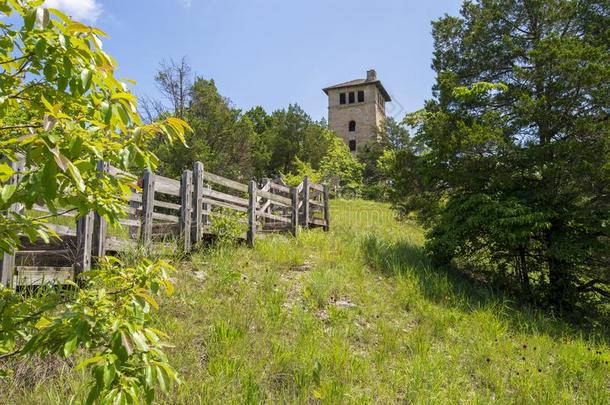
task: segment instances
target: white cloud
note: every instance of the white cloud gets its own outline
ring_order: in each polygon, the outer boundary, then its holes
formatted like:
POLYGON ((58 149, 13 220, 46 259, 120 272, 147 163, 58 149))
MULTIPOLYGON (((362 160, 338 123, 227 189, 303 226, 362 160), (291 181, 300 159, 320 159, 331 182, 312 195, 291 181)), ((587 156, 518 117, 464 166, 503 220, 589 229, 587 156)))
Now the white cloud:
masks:
POLYGON ((102 7, 97 0, 46 0, 45 5, 47 7, 56 8, 67 14, 77 20, 87 20, 93 22, 102 14, 102 7))
POLYGON ((192 0, 179 0, 180 3, 186 8, 190 8, 191 4, 192 4, 192 0))

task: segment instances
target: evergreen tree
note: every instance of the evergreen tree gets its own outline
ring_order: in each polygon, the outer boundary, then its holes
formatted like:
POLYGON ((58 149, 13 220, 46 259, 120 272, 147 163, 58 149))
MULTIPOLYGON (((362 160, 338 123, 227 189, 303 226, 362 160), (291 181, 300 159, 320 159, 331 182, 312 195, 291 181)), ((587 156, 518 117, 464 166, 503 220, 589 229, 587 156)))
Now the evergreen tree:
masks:
POLYGON ((455 261, 493 270, 495 274, 518 281, 523 289, 532 292, 538 286, 539 296, 560 307, 567 308, 581 298, 610 298, 610 130, 608 107, 610 103, 610 2, 596 0, 482 0, 464 2, 460 17, 446 16, 433 23, 434 49, 433 67, 437 74, 434 96, 422 112, 411 115, 408 122, 418 127, 415 142, 409 149, 385 161, 387 169, 410 179, 396 178, 395 185, 402 188, 395 202, 406 209, 419 209, 421 219, 430 227, 428 249, 439 262, 455 261))

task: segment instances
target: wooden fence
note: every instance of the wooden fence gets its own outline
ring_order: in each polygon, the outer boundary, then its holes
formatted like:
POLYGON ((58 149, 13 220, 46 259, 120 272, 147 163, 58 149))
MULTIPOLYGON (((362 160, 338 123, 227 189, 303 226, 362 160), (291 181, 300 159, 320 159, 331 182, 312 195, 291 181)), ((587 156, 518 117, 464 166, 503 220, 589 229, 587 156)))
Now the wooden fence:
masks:
MULTIPOLYGON (((259 184, 255 181, 243 184, 206 171, 202 162, 196 162, 191 170, 184 170, 180 180, 167 178, 146 170, 138 181, 141 185, 140 190, 134 189, 123 208, 127 215, 119 221, 120 227, 109 227, 102 216, 90 213, 77 219, 75 210, 68 208, 53 212, 45 206, 34 205, 30 210, 54 218, 56 223, 47 223, 61 238, 45 244, 42 240, 31 243, 26 237, 22 237, 20 249, 13 254, 5 253, 0 258, 0 281, 3 285, 13 287, 51 283, 60 283, 90 269, 93 262, 96 258, 134 248, 139 244, 150 244, 170 238, 178 240, 181 250, 188 253, 206 238, 215 236, 214 217, 228 213, 239 213, 235 219, 247 225, 247 232, 242 236, 252 246, 256 238, 272 232, 289 232, 295 235, 300 227, 320 227, 327 231, 329 227, 328 189, 326 185, 311 183, 307 177, 296 187, 289 187, 280 180, 265 179, 259 184)), ((139 177, 100 162, 98 170, 116 177, 125 176, 134 180, 139 177)), ((10 181, 18 183, 26 169, 23 160, 11 164, 16 173, 10 181)), ((9 215, 13 212, 23 212, 24 208, 16 204, 5 215, 9 215)))

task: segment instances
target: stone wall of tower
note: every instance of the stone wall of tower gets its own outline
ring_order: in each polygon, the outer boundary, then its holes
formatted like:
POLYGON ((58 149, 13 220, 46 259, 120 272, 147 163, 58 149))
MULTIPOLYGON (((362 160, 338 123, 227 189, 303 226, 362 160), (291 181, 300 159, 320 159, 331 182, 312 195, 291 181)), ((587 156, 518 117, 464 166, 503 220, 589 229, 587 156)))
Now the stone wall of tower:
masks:
POLYGON ((385 115, 383 110, 385 101, 379 102, 383 98, 378 88, 375 84, 362 84, 364 85, 328 90, 329 104, 329 114, 328 118, 329 128, 332 130, 348 144, 350 140, 355 140, 358 147, 365 143, 377 140, 377 133, 375 129, 382 126, 385 115), (357 91, 364 91, 364 102, 349 104, 340 104, 340 93, 344 93, 355 92, 357 101, 357 91), (350 121, 356 121, 356 131, 352 132, 349 131, 349 125, 350 121))

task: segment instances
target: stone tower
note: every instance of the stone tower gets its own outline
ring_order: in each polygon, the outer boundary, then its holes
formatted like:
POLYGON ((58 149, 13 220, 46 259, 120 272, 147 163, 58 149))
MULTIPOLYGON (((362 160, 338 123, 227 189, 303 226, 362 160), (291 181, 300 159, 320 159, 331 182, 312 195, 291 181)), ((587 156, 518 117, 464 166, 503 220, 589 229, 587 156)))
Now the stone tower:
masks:
POLYGON ((352 153, 356 153, 358 147, 365 143, 378 140, 376 128, 381 128, 385 119, 385 103, 391 101, 389 94, 378 79, 375 70, 369 70, 365 79, 358 79, 324 88, 323 91, 327 94, 329 113, 328 118, 329 128, 342 138, 349 147, 352 153))

